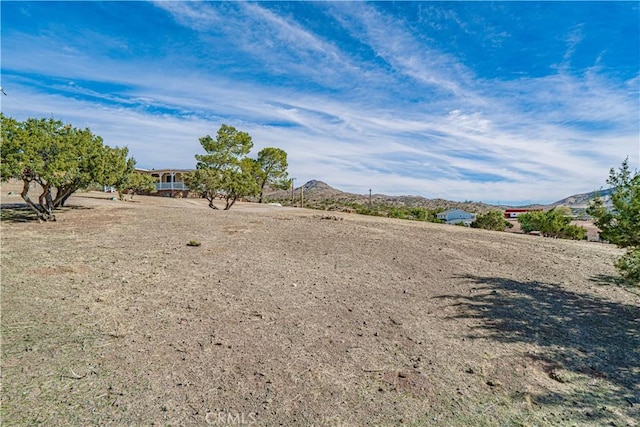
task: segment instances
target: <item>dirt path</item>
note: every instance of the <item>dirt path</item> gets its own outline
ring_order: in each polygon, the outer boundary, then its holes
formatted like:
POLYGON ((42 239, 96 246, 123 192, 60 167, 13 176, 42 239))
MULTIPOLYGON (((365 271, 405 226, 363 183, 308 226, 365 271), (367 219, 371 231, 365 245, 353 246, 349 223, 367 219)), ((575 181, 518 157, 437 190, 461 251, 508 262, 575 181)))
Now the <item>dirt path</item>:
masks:
MULTIPOLYGON (((637 425, 640 403, 640 296, 613 284, 612 260, 621 253, 610 245, 556 240, 425 223, 241 203, 228 212, 210 210, 202 200, 136 197, 133 202, 114 201, 100 193, 87 193, 70 199, 73 206, 48 225, 22 221, 21 212, 4 209, 2 227, 2 420, 5 425, 59 424, 70 425, 220 425, 238 423, 261 425, 567 425, 637 425), (202 243, 198 248, 185 245, 191 239, 202 243)), ((2 203, 16 203, 20 200, 3 189, 2 203)))

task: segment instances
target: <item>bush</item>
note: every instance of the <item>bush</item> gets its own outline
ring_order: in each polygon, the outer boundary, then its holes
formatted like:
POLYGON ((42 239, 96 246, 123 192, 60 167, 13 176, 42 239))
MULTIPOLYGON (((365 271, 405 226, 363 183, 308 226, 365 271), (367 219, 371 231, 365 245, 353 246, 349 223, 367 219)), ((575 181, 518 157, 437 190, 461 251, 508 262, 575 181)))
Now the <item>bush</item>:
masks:
POLYGON ((616 260, 614 264, 616 268, 620 270, 625 278, 631 282, 640 283, 640 248, 635 248, 637 249, 627 251, 623 256, 616 260))
POLYGON ((497 210, 493 210, 483 214, 477 215, 476 220, 471 223, 471 228, 477 228, 498 231, 503 231, 507 228, 512 228, 513 224, 505 219, 503 213, 497 210))
POLYGON ((562 211, 555 208, 545 212, 541 211, 528 212, 519 216, 518 221, 521 225, 522 230, 526 233, 533 231, 538 231, 547 237, 552 237, 577 240, 582 240, 586 238, 586 230, 582 227, 571 224, 571 217, 564 215, 562 211))

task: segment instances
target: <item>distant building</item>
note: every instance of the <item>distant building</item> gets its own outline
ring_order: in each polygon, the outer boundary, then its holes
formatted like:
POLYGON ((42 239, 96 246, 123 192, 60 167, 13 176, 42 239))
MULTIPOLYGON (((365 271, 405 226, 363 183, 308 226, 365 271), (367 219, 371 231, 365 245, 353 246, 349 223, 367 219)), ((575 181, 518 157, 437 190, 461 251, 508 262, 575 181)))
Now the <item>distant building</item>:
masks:
POLYGON ((156 179, 156 195, 168 197, 187 197, 189 193, 189 189, 184 182, 184 175, 192 171, 188 169, 157 169, 159 170, 136 169, 136 172, 140 173, 149 174, 156 179))
POLYGON ((448 224, 455 224, 462 223, 465 225, 469 226, 476 218, 475 214, 467 212, 463 210, 457 209, 450 209, 445 211, 441 212, 436 215, 437 219, 445 221, 448 224))
POLYGON ((520 215, 525 213, 539 211, 543 211, 543 209, 537 208, 515 208, 513 209, 506 209, 504 213, 504 217, 508 219, 511 218, 516 218, 520 215))

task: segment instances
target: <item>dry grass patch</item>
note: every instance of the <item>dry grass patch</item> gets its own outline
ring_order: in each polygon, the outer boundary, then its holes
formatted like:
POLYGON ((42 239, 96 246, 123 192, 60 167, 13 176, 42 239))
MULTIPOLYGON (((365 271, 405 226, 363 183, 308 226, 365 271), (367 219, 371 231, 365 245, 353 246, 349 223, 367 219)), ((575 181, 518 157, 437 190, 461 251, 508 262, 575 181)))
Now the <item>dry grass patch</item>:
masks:
POLYGON ((608 245, 561 241, 440 225, 339 214, 329 219, 307 210, 241 204, 228 212, 213 212, 199 201, 140 197, 136 203, 113 201, 91 192, 71 199, 71 204, 89 209, 70 209, 51 225, 7 220, 2 222, 2 420, 4 425, 125 425, 152 424, 204 425, 212 420, 242 420, 260 425, 486 425, 637 425, 640 391, 639 296, 624 288, 603 284, 602 278, 614 275, 611 263, 620 251, 608 245), (196 250, 186 245, 191 238, 203 244, 196 250))

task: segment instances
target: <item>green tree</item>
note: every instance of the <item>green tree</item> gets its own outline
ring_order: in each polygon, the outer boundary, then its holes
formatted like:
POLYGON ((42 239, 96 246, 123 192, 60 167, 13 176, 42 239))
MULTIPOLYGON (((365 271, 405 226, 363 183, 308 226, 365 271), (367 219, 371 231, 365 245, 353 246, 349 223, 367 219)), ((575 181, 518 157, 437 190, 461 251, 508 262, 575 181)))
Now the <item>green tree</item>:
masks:
POLYGON ((54 198, 54 208, 63 207, 70 196, 78 190, 87 188, 93 184, 99 184, 113 186, 120 180, 126 169, 128 148, 112 148, 103 144, 101 137, 93 137, 86 128, 76 138, 75 148, 76 146, 75 158, 77 162, 67 172, 65 180, 56 187, 56 194, 54 198))
POLYGON ((503 231, 507 228, 512 228, 513 224, 505 219, 503 212, 497 210, 493 210, 482 214, 478 214, 475 219, 471 224, 471 228, 477 228, 498 231, 503 231))
POLYGON ((207 153, 203 155, 196 155, 197 165, 198 169, 210 169, 221 170, 236 169, 239 167, 241 159, 245 157, 250 151, 253 146, 252 138, 248 133, 240 131, 231 126, 222 123, 215 139, 208 135, 199 139, 202 146, 207 153))
POLYGON ((601 198, 597 197, 588 207, 587 213, 593 217, 595 224, 599 227, 601 238, 628 250, 615 264, 625 279, 636 284, 640 284, 640 173, 630 171, 627 158, 623 162, 618 173, 612 168, 607 182, 612 188, 611 197, 612 209, 608 209, 601 198))
POLYGON ((250 196, 254 196, 258 194, 259 188, 252 173, 255 169, 255 163, 253 159, 245 158, 240 163, 240 167, 236 169, 231 170, 223 176, 222 198, 226 201, 225 210, 230 209, 237 200, 243 197, 250 196))
POLYGON ((577 240, 583 240, 586 236, 586 230, 582 227, 571 224, 571 217, 566 215, 564 209, 557 209, 555 208, 545 212, 539 211, 528 212, 517 217, 518 221, 521 225, 522 230, 526 233, 533 231, 540 231, 544 236, 577 240))
POLYGON ((18 121, 0 114, 2 124, 1 177, 3 181, 13 178, 23 180, 23 190, 21 194, 27 204, 41 220, 55 220, 54 209, 61 207, 74 192, 95 183, 108 184, 117 180, 119 171, 123 171, 127 153, 126 149, 111 148, 103 144, 102 138, 96 136, 88 129, 78 129, 54 119, 38 119, 30 118, 23 122, 18 121), (37 183, 42 190, 36 203, 29 195, 32 183, 37 183))
POLYGON ((532 231, 538 231, 542 232, 542 230, 545 226, 545 216, 544 212, 540 211, 532 211, 522 214, 520 214, 517 219, 521 226, 522 231, 525 233, 529 233, 532 231))
POLYGON ((134 170, 124 175, 123 179, 116 185, 120 200, 124 200, 125 194, 129 194, 131 199, 137 194, 143 192, 151 192, 155 191, 156 185, 155 187, 156 179, 148 174, 136 172, 134 168, 134 170))
POLYGON ((426 221, 427 217, 427 210, 424 208, 418 207, 414 207, 409 209, 410 218, 414 220, 421 221, 426 221))
POLYGON ((230 209, 238 198, 258 194, 258 185, 255 178, 256 167, 254 161, 246 157, 254 145, 249 133, 238 131, 234 127, 223 124, 219 130, 215 139, 207 135, 199 140, 207 154, 196 154, 197 169, 185 176, 185 182, 191 190, 198 193, 209 201, 209 208, 218 209, 213 202, 217 198, 225 199, 226 204, 224 210, 230 209))
POLYGON ((267 184, 272 187, 284 190, 290 188, 290 182, 287 170, 288 166, 287 159, 287 153, 282 149, 271 147, 266 147, 259 152, 257 158, 257 164, 259 165, 258 184, 260 190, 259 197, 259 203, 262 203, 263 197, 264 189, 267 184))

